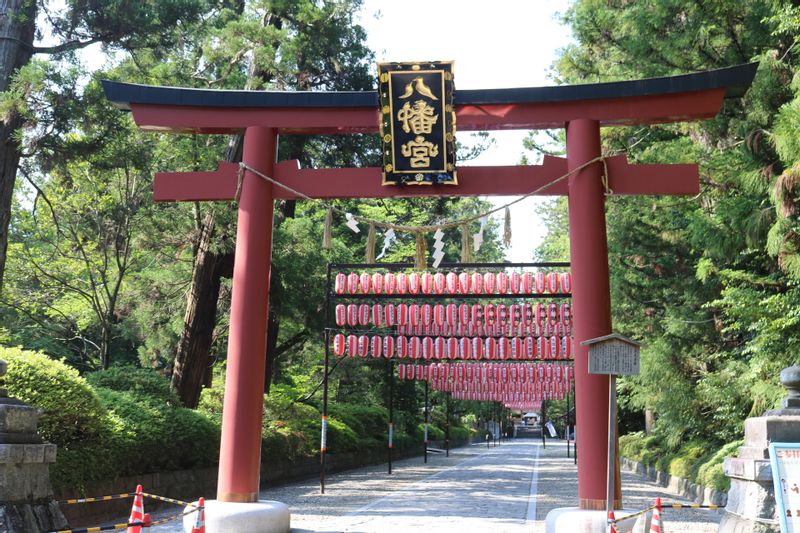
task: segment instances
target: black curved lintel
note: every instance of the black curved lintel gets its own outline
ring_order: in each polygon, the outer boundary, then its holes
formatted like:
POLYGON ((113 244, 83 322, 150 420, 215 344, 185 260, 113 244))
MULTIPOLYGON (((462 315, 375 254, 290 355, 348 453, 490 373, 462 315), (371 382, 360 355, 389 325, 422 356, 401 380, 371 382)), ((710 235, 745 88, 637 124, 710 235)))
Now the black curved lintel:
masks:
MULTIPOLYGON (((759 63, 749 63, 724 68, 682 75, 617 82, 541 87, 467 90, 455 90, 455 105, 503 105, 533 103, 549 103, 585 100, 612 99, 684 93, 724 88, 726 98, 741 97, 751 85, 759 63)), ((108 99, 121 109, 130 109, 133 104, 243 108, 335 108, 378 107, 377 91, 268 91, 214 90, 143 85, 103 80, 103 87, 108 99)))

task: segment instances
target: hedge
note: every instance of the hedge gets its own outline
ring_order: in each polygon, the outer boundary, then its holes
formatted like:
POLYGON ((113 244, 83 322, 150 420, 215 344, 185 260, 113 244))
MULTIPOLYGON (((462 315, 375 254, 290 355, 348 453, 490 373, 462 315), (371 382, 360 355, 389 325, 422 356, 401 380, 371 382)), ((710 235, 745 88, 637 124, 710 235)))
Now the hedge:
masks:
POLYGON ((670 449, 662 438, 656 435, 645 436, 641 431, 621 436, 619 440, 620 455, 675 476, 681 477, 707 487, 726 492, 730 486, 730 479, 723 473, 722 464, 725 458, 734 455, 744 441, 736 441, 720 446, 697 440, 686 442, 676 449, 670 449))

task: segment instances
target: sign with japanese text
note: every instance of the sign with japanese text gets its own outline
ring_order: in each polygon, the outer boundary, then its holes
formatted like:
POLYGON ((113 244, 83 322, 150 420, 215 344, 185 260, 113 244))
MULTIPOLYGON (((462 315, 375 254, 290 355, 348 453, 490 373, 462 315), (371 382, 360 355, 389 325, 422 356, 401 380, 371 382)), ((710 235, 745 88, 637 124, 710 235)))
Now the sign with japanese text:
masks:
POLYGON ((383 185, 407 185, 457 184, 457 175, 455 167, 455 126, 453 62, 427 62, 423 63, 382 63, 378 64, 379 82, 379 100, 381 108, 380 130, 383 158, 383 185))
POLYGON ((640 371, 640 359, 638 347, 622 341, 616 340, 610 340, 589 346, 589 374, 622 375, 638 375, 640 371))
POLYGON ((782 533, 795 533, 800 532, 800 443, 780 443, 774 442, 769 444, 769 450, 772 472, 777 512, 780 517, 782 533))

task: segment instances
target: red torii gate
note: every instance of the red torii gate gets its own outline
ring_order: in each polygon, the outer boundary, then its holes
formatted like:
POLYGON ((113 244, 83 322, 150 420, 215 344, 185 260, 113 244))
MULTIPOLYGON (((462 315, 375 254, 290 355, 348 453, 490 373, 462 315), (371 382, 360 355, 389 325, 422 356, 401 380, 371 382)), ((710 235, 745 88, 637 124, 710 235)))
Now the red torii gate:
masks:
MULTIPOLYGON (((296 161, 275 162, 278 134, 377 133, 379 121, 377 92, 266 92, 187 89, 104 82, 105 95, 118 107, 132 111, 135 121, 143 130, 225 134, 244 133, 244 164, 314 198, 364 198, 428 196, 523 195, 601 156, 600 127, 664 123, 712 118, 718 113, 724 98, 743 96, 755 74, 757 64, 744 65, 673 77, 609 83, 517 89, 457 90, 455 96, 458 130, 566 128, 567 158, 545 157, 542 165, 478 167, 459 167, 459 186, 381 186, 381 168, 300 169, 296 161)), ((296 199, 294 195, 246 171, 240 195, 217 499, 228 502, 256 502, 259 492, 261 423, 273 210, 274 199, 296 199)), ((541 194, 568 195, 574 320, 577 435, 580 452, 578 460, 578 495, 581 509, 605 509, 606 488, 608 377, 588 374, 588 351, 581 341, 611 334, 610 305, 602 162, 585 167, 541 194)), ((699 192, 698 165, 629 165, 623 155, 607 159, 608 187, 617 195, 692 195, 699 192)), ((153 193, 157 201, 232 200, 236 194, 238 165, 223 162, 215 172, 157 173, 153 193)))

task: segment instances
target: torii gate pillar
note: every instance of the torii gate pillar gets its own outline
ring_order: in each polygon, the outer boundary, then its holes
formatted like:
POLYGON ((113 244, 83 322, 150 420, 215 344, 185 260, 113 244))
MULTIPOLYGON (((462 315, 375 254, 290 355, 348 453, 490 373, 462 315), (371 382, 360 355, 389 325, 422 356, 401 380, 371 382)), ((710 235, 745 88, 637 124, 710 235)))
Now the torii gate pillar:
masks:
MULTIPOLYGON (((584 474, 578 478, 579 505, 583 509, 606 509, 606 470, 601 466, 607 463, 607 445, 598 437, 607 433, 608 401, 608 376, 588 374, 588 347, 582 345, 580 341, 610 334, 612 330, 605 211, 605 193, 602 182, 602 164, 598 162, 570 175, 568 200, 569 212, 570 260, 574 286, 572 294, 575 338, 574 358, 576 399, 577 432, 578 470, 584 474)), ((597 120, 577 119, 569 122, 566 127, 568 169, 572 170, 601 155, 600 126, 597 120)), ((621 487, 617 475, 615 492, 616 508, 621 507, 621 487)))
MULTIPOLYGON (((218 500, 226 502, 254 502, 258 500, 261 457, 262 418, 270 267, 272 246, 273 202, 272 185, 248 171, 244 175, 239 203, 227 363, 227 373, 224 400, 217 495, 218 500)), ((277 130, 265 127, 249 127, 244 137, 243 161, 251 167, 268 174, 273 173, 276 158, 277 130)))

